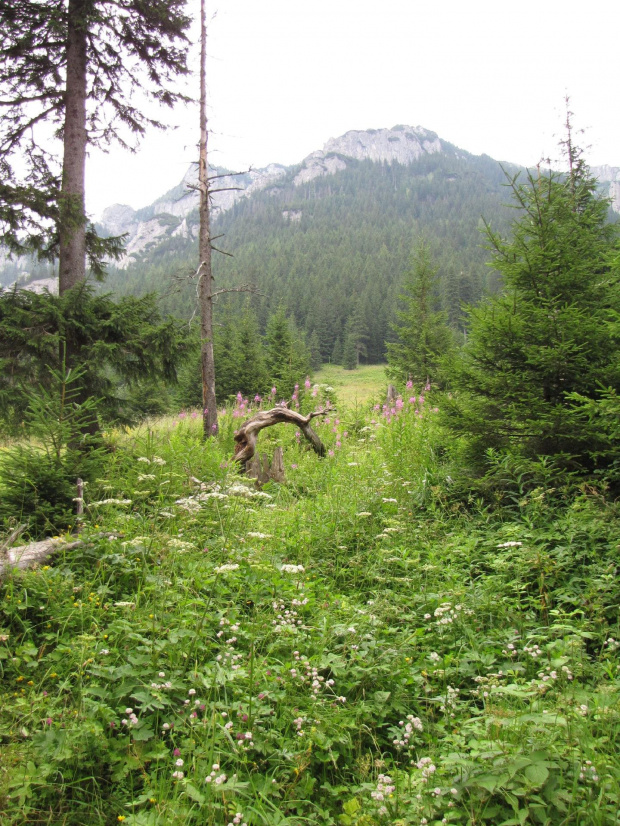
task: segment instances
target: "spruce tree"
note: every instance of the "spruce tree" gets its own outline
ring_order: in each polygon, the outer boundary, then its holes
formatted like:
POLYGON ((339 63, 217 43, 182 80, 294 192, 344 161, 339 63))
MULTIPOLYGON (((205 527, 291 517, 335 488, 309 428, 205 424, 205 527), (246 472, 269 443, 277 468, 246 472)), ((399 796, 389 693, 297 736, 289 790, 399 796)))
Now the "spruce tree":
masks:
POLYGON ((587 468, 592 450, 590 429, 581 427, 572 398, 575 393, 586 399, 598 399, 604 386, 617 389, 620 383, 619 341, 613 330, 618 311, 618 272, 608 265, 616 231, 607 221, 608 202, 596 195, 596 183, 571 141, 570 127, 566 147, 569 164, 568 176, 540 170, 508 179, 518 214, 509 239, 502 238, 487 225, 487 236, 494 258, 492 265, 502 274, 504 291, 470 312, 468 340, 452 372, 451 385, 456 394, 444 404, 449 426, 468 440, 472 454, 481 462, 488 447, 508 449, 530 456, 549 455, 571 467, 587 468))
POLYGON ((282 306, 269 319, 266 332, 266 362, 269 379, 277 389, 277 399, 283 399, 292 394, 296 383, 299 383, 310 370, 310 359, 305 343, 299 332, 295 329, 291 320, 287 318, 284 308, 282 306))
POLYGON ((132 135, 141 135, 148 126, 163 126, 137 105, 138 91, 170 107, 184 97, 171 85, 175 76, 187 72, 186 61, 188 17, 183 13, 185 0, 48 0, 14 0, 0 5, 0 103, 3 115, 0 127, 0 240, 11 252, 31 251, 59 259, 59 278, 61 294, 85 279, 86 254, 95 272, 102 274, 104 256, 119 252, 119 243, 98 238, 85 213, 85 164, 88 145, 105 146, 115 139, 125 146, 132 135))
POLYGON ((400 296, 401 309, 396 312, 399 322, 391 325, 398 339, 387 344, 389 369, 388 374, 391 378, 401 382, 410 379, 417 385, 424 385, 430 381, 437 382, 440 360, 451 347, 452 335, 448 327, 446 314, 439 309, 440 299, 437 290, 437 277, 438 269, 432 262, 430 248, 427 242, 420 240, 412 254, 411 267, 405 278, 400 296))

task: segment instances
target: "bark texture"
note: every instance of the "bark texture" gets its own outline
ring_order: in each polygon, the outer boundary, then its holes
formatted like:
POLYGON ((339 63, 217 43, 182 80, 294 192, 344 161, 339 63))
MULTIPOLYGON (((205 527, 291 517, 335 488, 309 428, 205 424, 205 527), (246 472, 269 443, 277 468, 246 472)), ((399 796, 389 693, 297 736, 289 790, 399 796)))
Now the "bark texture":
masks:
POLYGON ((69 0, 66 57, 67 62, 66 75, 63 163, 62 183, 59 202, 60 213, 59 226, 59 291, 60 295, 85 280, 86 270, 85 168, 87 140, 86 116, 87 80, 87 30, 88 0, 69 0))

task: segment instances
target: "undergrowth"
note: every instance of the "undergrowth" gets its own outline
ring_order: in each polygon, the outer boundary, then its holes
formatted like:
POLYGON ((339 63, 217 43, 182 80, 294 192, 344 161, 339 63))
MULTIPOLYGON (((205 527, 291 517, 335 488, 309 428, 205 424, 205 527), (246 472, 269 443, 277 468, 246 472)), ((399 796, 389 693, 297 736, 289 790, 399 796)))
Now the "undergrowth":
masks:
POLYGON ((259 490, 238 474, 230 458, 240 406, 223 416, 219 439, 200 443, 200 419, 189 414, 118 433, 103 476, 86 487, 83 547, 57 554, 48 565, 9 576, 2 584, 0 611, 1 740, 0 811, 6 824, 126 824, 130 826, 328 824, 379 826, 386 824, 580 824, 616 824, 620 813, 618 606, 620 601, 618 509, 599 489, 574 487, 568 495, 540 487, 520 490, 494 508, 485 497, 464 502, 451 495, 450 457, 428 399, 414 395, 386 409, 332 411, 318 427, 329 453, 323 461, 307 450, 292 427, 277 427, 261 433, 260 449, 283 445, 288 481, 259 490))

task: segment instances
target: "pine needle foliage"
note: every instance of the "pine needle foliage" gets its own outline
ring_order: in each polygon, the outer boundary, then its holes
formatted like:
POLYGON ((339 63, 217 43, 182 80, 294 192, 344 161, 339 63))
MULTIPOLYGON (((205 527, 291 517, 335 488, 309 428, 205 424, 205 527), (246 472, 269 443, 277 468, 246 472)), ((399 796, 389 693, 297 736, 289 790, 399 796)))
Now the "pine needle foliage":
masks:
POLYGON ((86 244, 91 266, 101 272, 104 259, 119 252, 119 239, 100 239, 84 215, 81 199, 62 197, 64 184, 61 167, 59 146, 72 122, 81 118, 79 108, 86 107, 82 147, 73 147, 73 155, 84 153, 86 144, 104 147, 115 141, 132 149, 134 137, 142 135, 148 127, 163 127, 164 123, 149 116, 143 104, 146 97, 167 106, 186 99, 174 86, 175 76, 186 74, 187 30, 191 19, 184 13, 186 0, 114 0, 45 0, 15 0, 0 5, 0 112, 0 240, 12 253, 33 252, 44 257, 57 257, 60 224, 69 220, 86 225, 86 244), (75 101, 68 90, 76 76, 85 91, 86 101, 75 101), (80 54, 76 56, 71 44, 78 41, 80 54))
POLYGON ((517 214, 510 239, 501 238, 487 223, 485 232, 494 257, 492 264, 502 274, 504 292, 470 311, 469 337, 460 357, 451 369, 451 384, 456 393, 446 406, 447 421, 452 430, 466 438, 471 459, 481 463, 488 448, 516 451, 527 457, 548 456, 575 470, 591 469, 596 437, 591 428, 582 428, 571 393, 596 401, 604 387, 618 388, 620 381, 616 328, 618 308, 618 267, 611 264, 617 232, 607 221, 608 202, 596 196, 596 183, 577 151, 569 145, 570 175, 539 171, 508 178, 517 214))
POLYGON ((438 268, 433 262, 429 243, 422 239, 417 244, 412 254, 410 269, 405 277, 399 298, 401 307, 396 313, 398 322, 392 325, 392 329, 397 336, 397 340, 387 344, 390 377, 398 381, 412 380, 415 385, 424 385, 432 380, 437 381, 440 360, 452 346, 452 335, 447 323, 447 314, 440 309, 440 300, 437 289, 438 283, 438 268))
POLYGON ((177 369, 186 349, 186 335, 179 322, 162 320, 153 294, 140 298, 126 297, 114 302, 109 295, 97 294, 92 287, 81 285, 59 297, 46 292, 42 294, 16 290, 0 296, 0 417, 8 428, 16 428, 22 420, 29 402, 28 388, 34 386, 50 389, 50 370, 60 370, 63 351, 62 342, 69 340, 79 345, 79 364, 75 368, 79 373, 82 399, 96 398, 98 416, 106 422, 128 422, 136 418, 139 408, 136 391, 151 388, 153 382, 175 382, 177 369))

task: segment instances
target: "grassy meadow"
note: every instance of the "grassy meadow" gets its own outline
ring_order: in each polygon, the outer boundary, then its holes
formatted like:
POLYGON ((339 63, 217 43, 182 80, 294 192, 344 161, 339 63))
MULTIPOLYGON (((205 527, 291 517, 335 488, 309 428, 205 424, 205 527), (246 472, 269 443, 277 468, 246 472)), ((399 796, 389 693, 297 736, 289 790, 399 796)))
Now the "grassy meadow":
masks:
MULTIPOLYGON (((389 410, 376 403, 385 386, 382 368, 323 369, 316 380, 333 388, 335 408, 315 425, 329 452, 319 459, 289 425, 262 431, 258 448, 267 453, 283 446, 287 481, 257 489, 232 463, 234 431, 248 407, 229 409, 220 417, 220 434, 205 444, 200 440, 200 418, 191 411, 108 435, 114 445, 101 478, 86 489, 82 548, 61 552, 39 568, 11 574, 0 585, 0 820, 5 824, 168 826, 269 826, 313 824, 363 825, 610 826, 620 820, 619 511, 598 488, 525 490, 515 472, 511 497, 495 504, 451 496, 451 470, 455 449, 441 432, 433 399, 412 389, 389 410)), ((302 390, 301 409, 312 410, 319 400, 302 390)))

